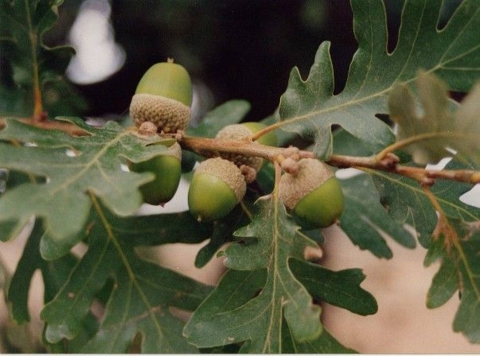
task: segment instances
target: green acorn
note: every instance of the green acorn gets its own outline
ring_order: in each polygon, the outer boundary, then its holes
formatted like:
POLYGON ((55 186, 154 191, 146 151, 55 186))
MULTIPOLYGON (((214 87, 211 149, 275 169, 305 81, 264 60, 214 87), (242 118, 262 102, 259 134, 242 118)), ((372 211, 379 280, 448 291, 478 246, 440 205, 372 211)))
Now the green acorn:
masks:
POLYGON ((135 163, 130 163, 130 170, 138 173, 145 172, 152 172, 155 176, 154 180, 143 185, 139 188, 141 192, 144 202, 153 205, 162 205, 171 200, 178 188, 181 177, 181 146, 176 142, 171 146, 169 148, 169 152, 166 154, 154 157, 146 161, 135 163))
POLYGON ((344 199, 340 183, 328 165, 316 159, 301 159, 298 163, 298 169, 295 174, 286 173, 281 176, 279 187, 279 198, 291 212, 303 228, 322 228, 327 227, 335 223, 343 212, 344 204, 344 199))
MULTIPOLYGON (((255 132, 247 123, 242 124, 236 124, 228 125, 223 128, 217 133, 216 138, 221 139, 243 139, 251 135, 255 132)), ((246 156, 241 154, 224 152, 220 156, 231 161, 235 163, 239 167, 246 165, 252 168, 257 171, 261 168, 263 163, 263 159, 259 157, 246 156)), ((255 123, 249 123, 252 124, 257 124, 255 123)))
POLYGON ((130 105, 130 114, 134 123, 138 127, 144 122, 149 121, 155 124, 158 132, 173 133, 187 128, 190 118, 191 112, 190 108, 192 100, 192 88, 190 76, 184 67, 175 63, 169 59, 169 61, 155 64, 147 70, 141 79, 138 84, 130 105))
POLYGON ((220 219, 228 215, 233 208, 243 199, 246 191, 246 184, 243 176, 239 168, 232 162, 219 157, 208 159, 200 163, 195 171, 189 188, 188 197, 188 203, 190 211, 195 218, 199 221, 212 221, 220 219))

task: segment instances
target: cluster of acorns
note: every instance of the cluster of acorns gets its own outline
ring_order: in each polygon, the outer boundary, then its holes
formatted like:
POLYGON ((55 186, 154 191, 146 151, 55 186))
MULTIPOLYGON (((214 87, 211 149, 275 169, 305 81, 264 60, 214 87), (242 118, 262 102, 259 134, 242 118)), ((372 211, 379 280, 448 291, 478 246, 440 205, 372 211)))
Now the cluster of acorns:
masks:
MULTIPOLYGON (((328 165, 316 159, 300 158, 297 154, 298 150, 285 150, 286 157, 282 163, 283 173, 279 185, 279 198, 296 219, 301 226, 308 228, 326 227, 332 225, 343 212, 343 196, 340 183, 328 165)), ((130 114, 136 126, 148 124, 159 133, 174 133, 183 131, 188 127, 192 97, 192 88, 189 75, 185 68, 170 60, 167 62, 157 63, 148 70, 140 80, 130 106, 130 114)), ((216 157, 206 159, 199 164, 194 173, 188 192, 188 203, 190 212, 200 221, 213 221, 226 217, 243 198, 246 192, 246 186, 254 180, 257 172, 264 163, 262 158, 222 152, 216 157)), ((168 202, 174 195, 178 187, 181 175, 181 146, 176 143, 169 148, 169 154, 155 157, 147 161, 130 164, 130 170, 137 172, 152 172, 155 176, 154 180, 140 187, 143 198, 146 203, 158 205, 168 202)), ((216 139, 245 139, 266 126, 260 123, 251 122, 226 126, 218 132, 216 139)), ((264 145, 277 146, 277 136, 271 132, 261 136, 255 143, 264 145)))

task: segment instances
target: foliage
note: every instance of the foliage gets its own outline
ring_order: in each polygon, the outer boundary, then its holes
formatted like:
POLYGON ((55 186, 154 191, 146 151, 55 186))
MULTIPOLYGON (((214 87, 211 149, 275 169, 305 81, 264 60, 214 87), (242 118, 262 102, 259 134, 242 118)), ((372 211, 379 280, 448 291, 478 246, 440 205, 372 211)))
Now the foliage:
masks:
POLYGON ((58 6, 63 2, 58 0, 42 1, 11 1, 5 0, 0 2, 0 53, 8 59, 3 65, 0 86, 0 108, 3 115, 25 115, 40 116, 44 108, 56 115, 67 115, 74 114, 85 108, 85 103, 79 99, 74 90, 64 79, 64 73, 74 51, 71 47, 65 46, 50 48, 43 44, 42 35, 53 26, 57 19, 58 6))
POLYGON ((468 90, 480 73, 479 52, 478 43, 473 34, 479 22, 478 7, 475 1, 466 1, 456 11, 441 32, 436 29, 441 1, 407 1, 402 12, 402 25, 399 32, 396 48, 391 54, 386 51, 388 39, 384 6, 381 1, 352 1, 352 8, 354 12, 354 30, 359 46, 350 65, 348 80, 343 91, 337 95, 332 95, 334 90, 333 69, 329 53, 329 42, 323 43, 318 50, 307 80, 303 81, 298 71, 294 69, 291 74, 289 85, 280 102, 281 127, 286 130, 297 132, 315 141, 314 151, 317 156, 325 158, 332 154, 330 127, 336 123, 362 141, 373 152, 377 152, 389 144, 394 140, 393 134, 386 124, 374 116, 379 113, 387 113, 386 98, 393 86, 397 83, 409 84, 416 79, 418 69, 437 74, 445 81, 451 90, 464 91, 468 90))
POLYGON ((416 248, 416 239, 428 251, 425 264, 442 263, 427 295, 427 307, 440 307, 459 290, 462 300, 452 327, 473 342, 480 343, 479 291, 480 209, 460 202, 459 197, 480 181, 480 158, 478 114, 480 65, 477 32, 480 22, 480 2, 464 0, 441 31, 436 27, 442 4, 441 0, 405 1, 396 49, 388 54, 386 19, 383 1, 352 0, 354 30, 359 46, 351 64, 345 89, 333 96, 334 73, 328 43, 321 43, 306 81, 295 68, 275 115, 264 120, 269 126, 253 135, 253 139, 273 130, 283 130, 282 147, 274 148, 245 141, 221 142, 212 138, 221 127, 242 121, 251 106, 243 100, 231 100, 208 113, 200 125, 188 129, 185 137, 139 134, 137 129, 109 122, 101 127, 90 127, 79 118, 67 116, 81 104, 66 98, 50 107, 45 98, 48 82, 60 80, 73 50, 68 47, 49 49, 42 42, 42 35, 55 23, 58 1, 0 0, 0 44, 8 55, 8 80, 0 83, 0 239, 6 243, 27 226, 34 224, 16 270, 9 283, 7 295, 13 319, 22 324, 30 319, 27 304, 30 282, 36 269, 41 272, 46 289, 41 317, 45 324, 43 341, 50 352, 120 353, 139 350, 148 353, 238 352, 313 353, 354 352, 341 344, 321 323, 322 303, 328 303, 364 316, 377 312, 375 297, 360 286, 366 276, 358 269, 331 271, 320 265, 322 232, 302 230, 278 199, 277 184, 289 144, 302 141, 298 156, 322 159, 336 168, 359 168, 362 173, 341 181, 346 205, 339 224, 354 244, 380 258, 394 258, 387 242, 391 238, 407 248, 416 248), (140 162, 167 153, 166 145, 178 139, 191 161, 223 151, 263 157, 271 162, 265 164, 243 201, 224 219, 211 223, 199 223, 187 212, 136 216, 142 202, 139 187, 153 179, 152 173, 134 173, 126 169, 128 162, 140 162), (194 261, 199 268, 215 256, 223 258, 227 270, 216 287, 207 286, 149 260, 138 252, 138 247, 178 243, 198 243, 209 239, 194 261), (461 104, 449 100, 447 89, 466 92, 473 88, 461 104), (452 158, 444 170, 434 171, 425 166, 446 157, 452 158), (387 114, 397 125, 394 130, 378 114, 387 114), (72 253, 74 246, 85 246, 85 254, 72 253), (53 116, 59 108, 65 111, 55 118, 45 117, 44 110, 53 116), (179 309, 190 313, 187 319, 180 316, 179 309))

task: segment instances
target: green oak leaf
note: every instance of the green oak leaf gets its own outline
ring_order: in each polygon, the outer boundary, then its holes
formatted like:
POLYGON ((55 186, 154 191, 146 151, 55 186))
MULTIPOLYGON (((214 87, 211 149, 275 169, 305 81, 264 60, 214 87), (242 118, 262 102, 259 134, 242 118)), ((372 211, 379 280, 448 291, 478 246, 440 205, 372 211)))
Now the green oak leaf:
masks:
POLYGON ((416 113, 415 101, 411 92, 406 85, 397 84, 390 93, 388 101, 390 116, 398 125, 397 141, 414 141, 403 149, 411 154, 415 163, 423 165, 430 163, 437 163, 440 159, 453 155, 448 149, 455 149, 462 158, 480 166, 480 127, 478 116, 480 109, 480 84, 475 85, 471 92, 469 93, 455 112, 451 112, 446 84, 431 74, 420 71, 417 80, 417 85, 424 113, 421 117, 416 113))
POLYGON ((42 310, 41 315, 46 324, 45 337, 48 342, 54 344, 61 342, 75 342, 93 304, 113 277, 114 283, 107 291, 105 313, 96 333, 85 343, 73 351, 85 353, 123 353, 128 351, 138 333, 142 337, 142 353, 189 353, 196 352, 195 348, 188 344, 182 336, 183 322, 172 314, 170 308, 193 311, 212 289, 175 272, 151 262, 140 259, 135 252, 135 247, 174 242, 197 243, 208 237, 210 229, 204 227, 194 220, 188 212, 171 214, 151 215, 140 217, 121 218, 111 213, 95 201, 85 232, 88 244, 88 250, 71 272, 68 278, 56 295, 42 310), (180 233, 175 223, 181 223, 184 228, 180 233))
POLYGON ((11 115, 30 116, 34 114, 39 114, 38 110, 48 110, 52 115, 61 114, 75 114, 85 108, 85 102, 66 80, 64 74, 70 60, 74 53, 73 48, 68 46, 47 47, 43 42, 43 35, 56 23, 58 16, 58 7, 64 2, 60 0, 41 0, 37 1, 25 0, 0 0, 0 52, 4 61, 5 70, 3 74, 7 76, 9 80, 0 80, 0 115, 11 115))
MULTIPOLYGON (((414 228, 418 235, 419 241, 423 246, 428 247, 431 236, 437 224, 438 219, 437 214, 430 201, 418 182, 410 178, 400 176, 386 172, 374 171, 370 171, 371 175, 380 194, 382 204, 388 208, 388 213, 391 218, 401 224, 409 224, 414 228)), ((480 209, 464 203, 458 198, 462 195, 470 190, 473 186, 470 184, 445 180, 438 180, 430 190, 435 195, 448 219, 458 219, 468 222, 472 222, 480 220, 480 209)), ((454 160, 452 160, 444 169, 466 169, 466 166, 454 160)))
POLYGON ((374 152, 366 147, 364 143, 344 129, 340 128, 335 130, 333 134, 333 153, 340 155, 368 156, 372 156, 374 152))
POLYGON ((154 156, 166 153, 167 149, 160 138, 146 138, 138 136, 133 131, 124 129, 113 121, 100 128, 89 127, 80 120, 72 118, 63 120, 76 125, 90 135, 78 137, 73 137, 61 131, 39 129, 12 119, 7 120, 7 127, 0 131, 0 166, 39 177, 46 178, 43 183, 29 182, 14 187, 0 196, 0 224, 16 222, 20 226, 25 225, 32 215, 42 218, 47 232, 41 243, 42 257, 49 259, 55 259, 67 253, 79 240, 78 233, 84 225, 91 207, 91 195, 97 195, 107 207, 120 216, 132 215, 137 211, 142 202, 139 186, 153 179, 153 174, 127 172, 122 166, 127 159, 136 162, 146 160, 154 156), (12 145, 10 141, 20 142, 24 145, 12 145))
POLYGON ((224 127, 231 124, 237 124, 243 119, 250 109, 250 104, 244 100, 230 100, 218 106, 209 112, 203 117, 201 122, 196 126, 190 126, 187 130, 187 134, 195 136, 208 137, 212 138, 224 127))
POLYGON ((356 353, 356 351, 348 348, 339 343, 325 328, 319 337, 312 341, 300 342, 296 341, 292 336, 287 323, 283 323, 282 335, 284 335, 283 343, 283 347, 287 353, 304 354, 347 354, 356 353))
POLYGON ((442 0, 412 0, 404 2, 400 27, 396 48, 390 54, 387 50, 388 33, 386 13, 382 0, 351 0, 354 17, 354 31, 359 47, 351 62, 347 82, 342 92, 334 96, 333 66, 329 52, 330 43, 324 42, 319 48, 307 79, 303 80, 297 67, 291 72, 288 87, 280 101, 280 118, 279 127, 285 130, 298 133, 315 141, 314 153, 319 157, 328 158, 332 153, 332 140, 331 125, 338 125, 357 138, 371 150, 377 152, 394 141, 394 135, 387 125, 374 116, 379 113, 387 113, 387 95, 397 82, 412 84, 419 68, 438 75, 445 81, 451 90, 467 91, 480 75, 480 50, 477 33, 480 26, 480 3, 475 0, 462 1, 443 29, 438 30, 438 19, 442 4, 442 0))
POLYGON ((360 174, 348 179, 340 180, 343 189, 345 200, 345 208, 340 218, 340 226, 349 237, 355 245, 357 245, 362 249, 367 249, 380 258, 391 258, 393 255, 385 240, 384 235, 388 235, 401 245, 408 248, 414 248, 416 244, 414 237, 397 221, 390 218, 386 209, 380 202, 380 197, 370 176, 365 174, 360 174))
POLYGON ((372 177, 380 194, 382 204, 387 207, 390 218, 402 225, 407 224, 415 228, 420 244, 426 247, 437 222, 437 216, 430 202, 424 193, 418 182, 412 179, 384 172, 372 172, 372 177))
POLYGON ((378 311, 378 306, 374 297, 359 286, 366 277, 360 269, 351 269, 334 272, 319 265, 308 262, 295 259, 291 259, 289 264, 295 277, 305 286, 310 294, 316 299, 343 308, 360 315, 369 315, 374 314, 378 311))
MULTIPOLYGON (((208 297, 195 312, 191 319, 187 324, 184 332, 189 341, 196 343, 197 331, 209 339, 197 342, 210 344, 220 330, 213 324, 206 322, 214 315, 222 315, 226 313, 230 316, 235 317, 227 328, 227 332, 222 332, 222 336, 230 334, 221 340, 221 345, 230 345, 234 344, 240 346, 240 352, 255 352, 255 342, 251 339, 260 339, 262 335, 257 335, 258 331, 255 325, 259 322, 258 315, 253 316, 254 320, 250 334, 251 338, 243 342, 239 340, 234 332, 235 324, 242 321, 230 314, 250 302, 252 298, 259 297, 263 291, 267 277, 266 270, 246 271, 228 270, 222 278, 218 286, 208 297), (203 330, 204 326, 208 330, 203 330)), ((281 353, 349 353, 354 351, 344 347, 324 328, 319 336, 312 340, 298 342, 294 337, 285 319, 271 321, 279 324, 271 326, 280 332, 277 337, 281 343, 281 353)))
MULTIPOLYGON (((245 209, 249 208, 249 202, 244 199, 242 203, 243 207, 238 205, 225 217, 216 221, 213 225, 213 230, 209 242, 198 251, 195 261, 195 265, 197 268, 201 268, 206 265, 222 246, 234 240, 234 232, 240 227, 248 223, 248 219, 244 212, 245 209)), ((249 209, 250 214, 254 214, 253 210, 249 209)))
MULTIPOLYGON (((45 181, 30 174, 25 174, 21 172, 11 171, 5 169, 0 170, 5 173, 2 174, 4 180, 3 185, 2 193, 24 183, 38 183, 45 181)), ((28 223, 30 221, 22 221, 13 219, 13 220, 0 221, 0 241, 7 241, 14 238, 18 236, 28 223)), ((1 199, 1 193, 0 196, 1 199)))
POLYGON ((479 220, 474 223, 466 223, 456 219, 452 219, 448 221, 453 230, 451 234, 441 233, 433 239, 428 253, 426 257, 426 266, 438 260, 442 261, 441 266, 434 278, 428 293, 427 306, 432 309, 441 306, 452 297, 458 289, 460 293, 461 302, 453 322, 454 331, 463 333, 472 343, 480 343, 480 265, 478 257, 480 253, 480 235, 479 220))
POLYGON ((270 353, 289 352, 283 341, 286 335, 281 334, 286 320, 291 336, 296 343, 313 342, 321 336, 323 328, 320 322, 320 307, 314 304, 307 290, 294 275, 289 265, 289 261, 292 257, 303 261, 305 249, 317 249, 318 245, 300 231, 292 218, 288 216, 282 204, 271 196, 266 196, 257 201, 259 213, 254 216, 251 223, 235 232, 235 236, 243 242, 228 246, 224 253, 226 266, 232 269, 223 277, 217 288, 195 312, 187 324, 184 332, 189 342, 201 348, 218 346, 235 343, 244 343, 241 350, 253 353, 270 353))
POLYGON ((439 241, 435 240, 430 246, 427 255, 425 256, 424 265, 428 267, 441 259, 441 264, 439 269, 433 279, 427 295, 427 307, 432 309, 444 305, 454 294, 459 288, 459 276, 456 267, 451 258, 444 258, 445 252, 445 246, 439 241))
MULTIPOLYGON (((380 193, 380 200, 385 207, 389 216, 386 220, 392 219, 400 225, 409 224, 415 228, 423 245, 430 248, 425 261, 427 266, 436 261, 441 260, 441 266, 434 278, 427 297, 427 306, 433 308, 441 306, 453 296, 456 291, 460 291, 462 300, 454 322, 454 330, 462 332, 473 342, 479 342, 477 309, 480 301, 480 296, 478 292, 480 283, 477 263, 479 250, 478 227, 480 220, 480 209, 464 203, 458 199, 472 188, 472 184, 443 180, 437 180, 430 189, 440 205, 445 218, 449 223, 456 228, 456 233, 447 240, 445 236, 437 236, 436 229, 438 222, 438 216, 430 201, 418 182, 411 179, 380 171, 369 171, 380 193)), ((445 168, 454 170, 471 169, 471 167, 452 159, 445 168)), ((360 194, 361 188, 357 185, 356 194, 360 194)))
POLYGON ((7 241, 14 238, 20 234, 20 233, 27 223, 27 221, 22 222, 18 221, 11 220, 9 221, 4 221, 0 222, 0 241, 7 241))
MULTIPOLYGON (((10 281, 6 295, 6 299, 10 308, 11 316, 18 324, 30 327, 24 324, 31 320, 29 301, 31 297, 31 289, 32 279, 36 270, 40 271, 44 287, 43 303, 46 304, 53 300, 62 287, 68 280, 78 261, 72 254, 68 254, 54 261, 46 261, 40 256, 39 249, 39 245, 44 231, 41 225, 41 222, 37 220, 27 241, 16 269, 10 281)), ((89 310, 83 319, 80 321, 76 338, 70 342, 62 342, 54 345, 52 344, 45 345, 50 352, 56 352, 65 353, 72 350, 78 349, 78 345, 82 345, 95 334, 98 329, 98 322, 95 316, 89 310)), ((19 345, 23 346, 23 342, 19 345)))
POLYGON ((28 306, 29 288, 33 275, 36 270, 40 270, 45 288, 44 297, 44 302, 46 303, 53 299, 60 288, 68 278, 71 271, 77 263, 77 259, 73 255, 68 254, 57 260, 53 261, 46 261, 41 258, 39 251, 39 246, 44 230, 41 223, 37 220, 28 239, 14 274, 10 282, 7 294, 7 300, 9 304, 13 319, 18 323, 22 323, 30 321, 30 315, 28 306))

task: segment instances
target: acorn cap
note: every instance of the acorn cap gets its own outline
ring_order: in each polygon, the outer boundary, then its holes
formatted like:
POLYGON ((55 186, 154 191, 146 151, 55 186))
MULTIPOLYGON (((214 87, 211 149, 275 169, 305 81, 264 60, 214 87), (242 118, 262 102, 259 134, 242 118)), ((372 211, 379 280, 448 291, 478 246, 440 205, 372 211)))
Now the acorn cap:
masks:
MULTIPOLYGON (((252 131, 247 127, 241 124, 231 124, 233 125, 228 125, 223 128, 217 133, 216 138, 221 139, 243 139, 251 135, 252 131)), ((247 156, 235 153, 230 153, 222 152, 220 156, 235 163, 239 167, 243 165, 247 165, 251 167, 257 171, 261 168, 264 160, 260 157, 247 156)))
POLYGON ((296 175, 287 173, 283 174, 280 180, 279 191, 279 197, 280 199, 288 209, 293 210, 299 201, 311 192, 331 178, 334 177, 334 173, 328 165, 316 159, 308 158, 299 160, 298 165, 298 170, 296 175))
POLYGON ((157 95, 141 93, 133 95, 130 107, 130 114, 136 126, 140 126, 144 122, 149 121, 156 125, 158 133, 162 131, 166 133, 173 132, 186 129, 190 119, 191 112, 190 107, 176 100, 157 95))

